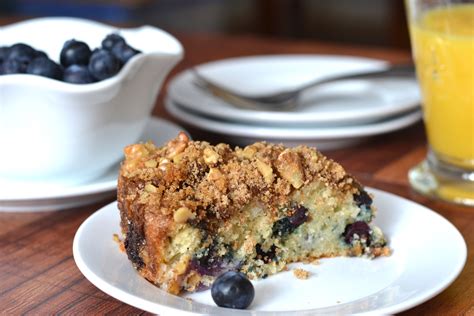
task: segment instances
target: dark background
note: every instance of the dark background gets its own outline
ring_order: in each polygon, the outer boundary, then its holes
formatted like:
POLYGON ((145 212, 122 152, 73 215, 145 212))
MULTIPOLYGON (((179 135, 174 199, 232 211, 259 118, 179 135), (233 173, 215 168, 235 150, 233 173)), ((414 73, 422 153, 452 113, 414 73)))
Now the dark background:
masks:
POLYGON ((409 48, 409 40, 402 0, 114 0, 0 0, 0 16, 7 17, 11 16, 23 18, 42 16, 72 16, 88 18, 123 25, 134 25, 151 24, 172 32, 213 32, 231 34, 255 34, 263 36, 322 40, 335 42, 403 48, 409 48))

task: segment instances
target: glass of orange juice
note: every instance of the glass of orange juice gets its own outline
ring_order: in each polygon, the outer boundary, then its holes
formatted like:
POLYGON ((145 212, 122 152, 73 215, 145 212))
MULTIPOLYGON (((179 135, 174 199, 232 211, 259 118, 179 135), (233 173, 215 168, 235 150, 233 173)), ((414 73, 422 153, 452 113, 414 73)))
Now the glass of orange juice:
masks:
POLYGON ((415 61, 418 79, 422 94, 422 102, 426 132, 428 140, 428 154, 425 160, 410 170, 409 179, 412 186, 418 192, 452 202, 474 206, 474 1, 438 0, 406 0, 406 5, 408 17, 413 57, 415 61))

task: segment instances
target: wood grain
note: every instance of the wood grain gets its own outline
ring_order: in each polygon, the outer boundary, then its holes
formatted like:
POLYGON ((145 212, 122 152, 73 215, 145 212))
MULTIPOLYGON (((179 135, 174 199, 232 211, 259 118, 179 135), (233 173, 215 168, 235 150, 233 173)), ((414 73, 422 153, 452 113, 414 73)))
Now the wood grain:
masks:
MULTIPOLYGON (((113 299, 96 288, 84 278, 77 268, 72 257, 72 240, 77 229, 84 219, 111 200, 84 207, 56 212, 14 214, 0 212, 0 314, 99 314, 138 315, 144 312, 113 299)), ((460 277, 443 292, 427 302, 404 313, 406 315, 434 314, 443 315, 474 315, 474 260, 472 250, 474 246, 474 209, 454 205, 428 199, 413 192, 407 184, 407 172, 409 167, 423 159, 427 148, 422 123, 403 130, 374 138, 355 147, 324 152, 330 157, 342 163, 345 168, 365 184, 403 196, 434 209, 453 223, 462 233, 469 247, 467 264, 460 277)), ((262 54, 282 54, 293 53, 314 54, 345 54, 385 59, 391 62, 405 62, 410 60, 410 52, 314 42, 269 39, 252 36, 228 36, 213 34, 176 34, 186 49, 186 57, 173 71, 173 75, 186 68, 203 62, 232 57, 262 54)), ((170 119, 163 106, 163 93, 160 94, 153 114, 170 119)), ((193 130, 193 137, 218 142, 218 137, 193 130)))

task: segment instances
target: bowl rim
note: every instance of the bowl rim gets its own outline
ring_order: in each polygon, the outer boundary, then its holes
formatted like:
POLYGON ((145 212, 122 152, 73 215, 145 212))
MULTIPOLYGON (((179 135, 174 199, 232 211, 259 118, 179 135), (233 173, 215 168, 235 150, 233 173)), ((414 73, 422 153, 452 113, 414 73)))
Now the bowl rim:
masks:
POLYGON ((94 25, 98 27, 110 29, 111 33, 115 31, 131 31, 138 32, 149 29, 160 33, 169 39, 177 48, 177 52, 173 53, 160 51, 155 51, 144 53, 143 52, 132 57, 120 70, 117 74, 104 80, 86 84, 80 84, 70 83, 46 77, 26 73, 16 74, 0 75, 0 88, 3 84, 28 85, 33 85, 37 87, 59 90, 63 92, 74 93, 95 92, 99 90, 104 90, 121 82, 126 76, 131 69, 148 58, 172 57, 177 59, 177 61, 181 60, 184 54, 184 50, 182 45, 174 36, 160 28, 149 25, 144 25, 136 27, 119 27, 96 21, 87 19, 72 17, 41 17, 24 20, 6 25, 0 26, 0 32, 6 32, 14 28, 19 26, 53 21, 57 23, 65 21, 94 25))

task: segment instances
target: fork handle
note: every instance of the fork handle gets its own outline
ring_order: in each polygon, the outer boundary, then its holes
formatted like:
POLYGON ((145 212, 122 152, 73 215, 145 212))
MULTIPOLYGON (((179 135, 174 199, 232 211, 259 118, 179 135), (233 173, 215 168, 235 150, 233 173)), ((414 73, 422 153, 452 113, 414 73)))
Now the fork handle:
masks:
POLYGON ((358 73, 338 75, 322 79, 316 80, 312 82, 306 84, 297 90, 305 90, 314 86, 322 84, 341 80, 352 79, 381 78, 391 76, 397 76, 401 77, 414 76, 415 74, 415 69, 413 64, 401 64, 397 65, 391 65, 387 68, 382 70, 366 71, 358 73))

